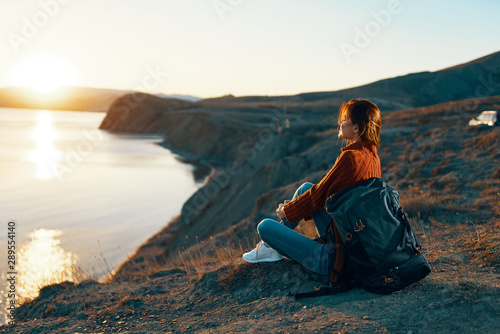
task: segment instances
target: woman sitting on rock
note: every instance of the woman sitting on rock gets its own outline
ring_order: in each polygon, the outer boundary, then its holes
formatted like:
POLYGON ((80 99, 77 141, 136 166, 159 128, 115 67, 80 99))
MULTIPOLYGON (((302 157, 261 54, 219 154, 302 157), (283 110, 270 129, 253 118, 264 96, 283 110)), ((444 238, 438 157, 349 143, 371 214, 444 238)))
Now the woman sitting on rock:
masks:
POLYGON ((251 263, 280 261, 285 257, 296 261, 308 269, 320 275, 329 275, 329 263, 336 254, 329 251, 328 245, 317 242, 294 231, 301 219, 312 219, 320 236, 324 234, 328 226, 332 223, 332 219, 324 208, 327 198, 336 192, 372 177, 381 177, 381 171, 380 160, 377 154, 381 124, 381 115, 377 105, 365 99, 353 99, 340 107, 338 116, 339 130, 338 137, 347 140, 350 144, 343 148, 334 165, 325 177, 317 184, 305 183, 297 189, 291 201, 285 200, 278 208, 276 212, 280 222, 270 219, 265 219, 258 225, 257 230, 262 240, 255 249, 242 255, 244 260, 251 263))

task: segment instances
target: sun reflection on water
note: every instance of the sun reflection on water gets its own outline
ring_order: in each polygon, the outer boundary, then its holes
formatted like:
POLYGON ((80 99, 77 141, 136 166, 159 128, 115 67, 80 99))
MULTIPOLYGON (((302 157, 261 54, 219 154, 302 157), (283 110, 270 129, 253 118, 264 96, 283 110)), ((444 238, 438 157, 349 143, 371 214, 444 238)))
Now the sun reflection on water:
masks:
POLYGON ((65 251, 60 245, 58 238, 63 232, 59 230, 41 229, 36 229, 30 235, 31 241, 21 247, 19 253, 17 270, 19 277, 18 297, 20 302, 33 299, 38 296, 40 288, 52 284, 59 283, 65 281, 74 281, 78 280, 80 272, 77 266, 78 257, 70 252, 65 251))
POLYGON ((37 177, 44 179, 49 179, 55 177, 57 174, 57 170, 54 164, 61 159, 61 154, 54 146, 54 142, 58 137, 57 133, 52 126, 52 117, 48 112, 44 112, 37 117, 38 125, 32 134, 31 138, 35 140, 37 148, 30 156, 30 161, 31 161, 37 164, 37 177))

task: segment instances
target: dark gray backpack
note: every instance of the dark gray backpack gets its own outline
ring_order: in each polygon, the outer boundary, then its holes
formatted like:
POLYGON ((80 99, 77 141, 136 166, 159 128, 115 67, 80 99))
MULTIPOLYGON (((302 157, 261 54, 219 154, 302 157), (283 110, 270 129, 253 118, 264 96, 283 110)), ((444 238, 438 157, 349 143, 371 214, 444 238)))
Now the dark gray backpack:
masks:
MULTIPOLYGON (((332 286, 311 293, 295 294, 295 298, 302 298, 344 292, 355 286, 360 286, 370 292, 385 294, 400 290, 426 277, 431 270, 405 214, 399 203, 399 195, 397 191, 389 186, 381 178, 371 178, 330 196, 326 202, 325 208, 333 219, 337 232, 332 225, 321 239, 330 245, 338 245, 340 237, 343 245, 342 251, 346 256, 346 262, 343 266, 343 276, 347 279, 327 282, 332 286)), ((331 269, 335 267, 335 258, 332 258, 331 269)))

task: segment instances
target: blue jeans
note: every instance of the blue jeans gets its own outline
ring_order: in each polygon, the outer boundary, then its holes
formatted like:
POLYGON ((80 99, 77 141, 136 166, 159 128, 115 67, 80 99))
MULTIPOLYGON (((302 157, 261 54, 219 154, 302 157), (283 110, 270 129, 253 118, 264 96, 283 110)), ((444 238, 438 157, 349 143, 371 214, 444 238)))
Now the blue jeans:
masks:
MULTIPOLYGON (((328 275, 329 258, 336 255, 329 253, 329 247, 302 235, 294 230, 298 225, 299 221, 295 222, 289 222, 284 219, 281 223, 271 219, 263 219, 258 226, 257 230, 262 240, 269 246, 285 257, 292 259, 296 261, 308 269, 321 275, 328 275)), ((319 235, 322 236, 332 220, 323 207, 314 212, 311 215, 319 235)), ((313 183, 305 183, 298 188, 293 197, 295 199, 313 186, 313 183)))

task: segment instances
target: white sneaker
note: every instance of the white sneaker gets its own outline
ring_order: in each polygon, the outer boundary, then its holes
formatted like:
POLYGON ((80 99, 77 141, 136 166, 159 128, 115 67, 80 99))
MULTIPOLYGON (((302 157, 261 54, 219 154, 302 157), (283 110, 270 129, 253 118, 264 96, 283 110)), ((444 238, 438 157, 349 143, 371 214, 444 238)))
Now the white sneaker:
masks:
POLYGON ((249 252, 243 254, 243 260, 250 263, 267 262, 277 262, 285 258, 275 250, 270 247, 262 241, 257 244, 256 248, 249 252))

